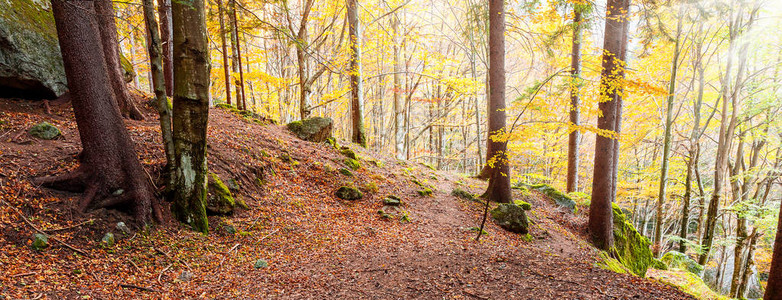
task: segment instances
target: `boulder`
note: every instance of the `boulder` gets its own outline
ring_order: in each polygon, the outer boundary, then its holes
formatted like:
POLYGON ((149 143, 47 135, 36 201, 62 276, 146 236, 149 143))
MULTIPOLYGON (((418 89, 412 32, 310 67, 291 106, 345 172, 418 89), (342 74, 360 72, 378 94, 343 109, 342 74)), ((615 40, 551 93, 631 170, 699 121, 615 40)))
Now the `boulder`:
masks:
POLYGON ((53 125, 47 122, 43 122, 33 126, 28 130, 29 134, 37 138, 46 140, 50 140, 54 139, 62 134, 59 129, 53 125))
POLYGON ((131 232, 130 228, 123 222, 118 222, 116 225, 116 229, 126 235, 129 235, 131 232))
POLYGON ((677 251, 669 251, 662 256, 661 261, 662 262, 671 269, 678 269, 687 271, 693 273, 699 277, 703 275, 704 267, 700 265, 695 261, 691 258, 685 254, 677 251))
POLYGON ((33 241, 31 245, 32 248, 39 251, 44 249, 48 247, 49 245, 48 240, 48 236, 40 233, 37 233, 33 235, 33 241))
POLYGON ((13 0, 5 0, 3 6, 0 10, 0 97, 20 97, 38 99, 54 99, 65 93, 67 89, 67 84, 54 21, 49 1, 13 0))
POLYGON ((353 187, 343 186, 336 191, 335 195, 339 198, 345 200, 358 200, 364 197, 361 191, 353 187))
POLYGON ((522 183, 519 183, 516 188, 526 188, 531 190, 535 190, 541 192, 552 200, 558 205, 562 207, 566 208, 570 211, 575 212, 576 206, 576 202, 571 198, 563 193, 557 190, 549 185, 545 184, 540 184, 530 185, 522 183))
POLYGON ((295 121, 287 124, 287 128, 299 138, 303 140, 320 143, 320 142, 324 142, 331 137, 333 120, 329 118, 318 117, 314 117, 299 121, 295 121))
POLYGON ((208 184, 207 211, 211 213, 224 215, 232 213, 237 206, 247 209, 248 208, 245 203, 240 200, 237 201, 233 196, 231 192, 228 188, 217 175, 213 173, 209 173, 208 184))
POLYGON ((644 277, 648 268, 652 264, 653 256, 650 247, 650 243, 648 239, 640 234, 630 222, 617 204, 612 203, 613 219, 613 227, 614 247, 612 250, 612 256, 618 260, 627 268, 640 277, 644 277))
POLYGON ((490 212, 492 217, 502 228, 515 233, 527 234, 529 223, 524 209, 519 205, 507 203, 502 203, 490 212))
POLYGON ((353 150, 352 150, 348 147, 344 146, 340 148, 340 153, 348 158, 355 160, 358 160, 358 157, 353 150))

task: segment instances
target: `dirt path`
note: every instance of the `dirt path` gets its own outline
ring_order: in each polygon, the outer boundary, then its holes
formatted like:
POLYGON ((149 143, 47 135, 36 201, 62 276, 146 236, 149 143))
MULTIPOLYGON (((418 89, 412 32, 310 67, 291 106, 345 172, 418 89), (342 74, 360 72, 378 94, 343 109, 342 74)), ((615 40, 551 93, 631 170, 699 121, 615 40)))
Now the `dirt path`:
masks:
MULTIPOLYGON (((304 142, 293 137, 280 126, 258 124, 222 110, 214 110, 210 117, 210 169, 225 180, 234 179, 239 187, 234 192, 252 208, 229 216, 210 216, 210 235, 199 235, 170 220, 147 230, 133 225, 127 214, 112 210, 95 210, 83 216, 73 213, 73 204, 81 195, 56 192, 30 185, 30 177, 61 172, 76 166, 75 156, 79 152, 78 133, 67 108, 57 109, 55 117, 45 115, 40 108, 28 103, 0 99, 3 126, 0 130, 0 197, 14 208, 0 205, 0 294, 9 298, 68 299, 204 298, 211 299, 335 299, 459 298, 476 299, 690 299, 686 294, 646 279, 615 273, 595 267, 597 253, 580 238, 584 218, 561 211, 539 195, 526 198, 532 205, 532 241, 505 231, 488 220, 487 233, 479 242, 473 241, 476 233, 467 228, 478 226, 483 209, 481 204, 449 195, 454 186, 480 194, 486 183, 447 173, 432 171, 418 164, 393 161, 383 156, 350 146, 358 153, 363 167, 349 176, 340 174, 344 157, 329 145, 304 142), (15 212, 21 212, 36 226, 45 230, 67 228, 50 234, 89 254, 88 258, 56 244, 39 253, 28 247, 33 231, 15 212), (46 120, 63 129, 63 139, 39 142, 23 132, 35 123, 46 120), (383 208, 382 199, 390 193, 401 197, 404 203, 392 219, 383 218, 377 211, 383 208), (343 184, 363 188, 366 197, 354 202, 336 199, 333 192, 343 184), (97 243, 106 231, 115 231, 118 244, 105 250, 97 243), (413 178, 434 189, 433 197, 419 196, 413 178), (121 235, 113 228, 119 220, 132 225, 133 234, 121 235), (269 265, 263 269, 253 267, 260 258, 269 265), (405 213, 411 221, 402 222, 405 213)), ((127 122, 146 168, 156 179, 163 160, 155 121, 127 122)))

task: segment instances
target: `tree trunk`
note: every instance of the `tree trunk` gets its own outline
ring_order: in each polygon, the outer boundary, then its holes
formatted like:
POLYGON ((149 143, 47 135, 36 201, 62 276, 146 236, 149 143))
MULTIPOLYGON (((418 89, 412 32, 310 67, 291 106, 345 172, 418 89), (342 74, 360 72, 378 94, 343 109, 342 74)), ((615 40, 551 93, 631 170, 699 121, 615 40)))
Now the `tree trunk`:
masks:
MULTIPOLYGON (((580 50, 582 35, 582 13, 579 5, 574 5, 573 31, 571 55, 571 67, 570 98, 571 102, 570 113, 570 121, 573 126, 580 126, 580 99, 579 95, 580 85, 580 76, 581 70, 580 59, 581 55, 580 50)), ((570 193, 578 191, 579 150, 580 144, 580 131, 577 127, 569 134, 568 147, 568 155, 567 186, 566 191, 570 193)))
POLYGON ((169 97, 173 97, 173 67, 172 56, 173 50, 171 14, 171 0, 157 0, 158 6, 158 13, 160 20, 160 36, 162 49, 163 67, 163 72, 165 80, 166 94, 169 97))
POLYGON ((398 159, 405 159, 404 150, 404 138, 405 134, 404 121, 405 120, 404 113, 405 111, 402 99, 403 88, 404 84, 402 82, 402 66, 401 68, 402 59, 401 54, 403 45, 401 41, 400 22, 398 15, 394 12, 392 23, 392 28, 394 36, 393 50, 394 52, 393 78, 394 86, 394 134, 395 156, 398 159))
POLYGON ((92 204, 103 207, 129 203, 132 207, 137 221, 148 224, 154 216, 157 221, 162 220, 152 187, 141 164, 137 158, 133 143, 123 121, 113 93, 105 60, 96 58, 104 57, 104 52, 101 46, 95 1, 73 1, 53 0, 52 7, 69 88, 71 101, 83 149, 80 159, 81 164, 76 171, 65 175, 35 179, 36 183, 55 188, 76 191, 84 191, 85 195, 78 205, 79 211, 84 211, 92 204))
POLYGON ((239 39, 238 20, 236 10, 236 0, 229 0, 230 2, 231 37, 232 39, 233 52, 235 60, 235 71, 238 70, 239 76, 238 81, 236 84, 236 89, 237 107, 242 110, 247 110, 245 90, 244 86, 243 69, 240 43, 239 39))
MULTIPOLYGON (((629 6, 629 0, 609 0, 607 6, 616 9, 607 11, 607 19, 605 27, 605 33, 603 67, 601 78, 601 100, 598 108, 603 112, 598 119, 598 128, 609 133, 616 133, 617 117, 617 105, 620 88, 623 83, 624 75, 622 71, 624 62, 619 61, 626 43, 625 26, 629 22, 627 13, 629 6)), ((614 198, 614 184, 613 169, 618 155, 615 151, 614 139, 619 136, 608 136, 601 134, 596 137, 592 194, 588 226, 592 242, 598 249, 609 250, 613 244, 612 215, 611 203, 614 198)))
POLYGON ((226 102, 228 105, 232 105, 231 96, 231 72, 229 67, 228 58, 227 44, 225 36, 224 12, 222 2, 222 0, 217 0, 218 12, 220 31, 219 31, 221 42, 223 63, 224 75, 225 82, 226 102))
POLYGON ((348 0, 347 5, 347 16, 349 27, 349 39, 351 52, 350 67, 351 104, 352 141, 366 148, 366 140, 363 116, 364 107, 361 59, 361 35, 360 22, 358 14, 358 0, 348 0))
POLYGON ((492 146, 491 161, 487 162, 491 169, 488 187, 484 195, 487 200, 503 203, 509 203, 513 201, 510 189, 510 170, 507 152, 506 124, 505 97, 505 21, 504 0, 489 0, 489 7, 489 77, 490 96, 489 101, 489 132, 490 136, 494 135, 499 137, 490 141, 492 146))
POLYGON ((205 233, 209 231, 205 208, 207 192, 207 178, 206 139, 209 106, 210 62, 203 0, 193 0, 188 3, 177 1, 172 2, 174 54, 174 72, 175 76, 173 132, 176 160, 174 199, 172 211, 177 219, 189 225, 195 230, 205 233))
POLYGON ((773 251, 771 265, 764 297, 764 300, 778 300, 782 294, 782 209, 780 209, 775 239, 773 245, 773 251))
POLYGON ((117 36, 117 30, 114 18, 115 13, 111 0, 96 0, 94 7, 99 25, 100 41, 103 51, 103 56, 108 72, 108 78, 112 88, 113 92, 123 116, 136 120, 143 120, 144 116, 136 106, 127 88, 123 75, 124 71, 120 63, 120 55, 117 36))
POLYGON ((166 184, 167 188, 173 187, 172 175, 175 161, 171 122, 171 109, 166 94, 165 78, 162 57, 162 50, 160 37, 158 34, 158 25, 155 18, 153 0, 142 0, 143 8, 148 40, 147 44, 150 62, 151 81, 153 84, 153 88, 159 116, 161 131, 167 163, 167 177, 166 184))
POLYGON ((678 67, 678 62, 680 54, 681 34, 684 15, 684 5, 680 5, 679 16, 677 24, 674 54, 672 62, 667 101, 662 161, 657 207, 657 220, 655 227, 653 253, 654 257, 659 258, 661 254, 661 248, 664 244, 662 241, 663 205, 666 199, 669 163, 671 148, 671 144, 673 121, 673 106, 675 98, 676 78, 678 67))

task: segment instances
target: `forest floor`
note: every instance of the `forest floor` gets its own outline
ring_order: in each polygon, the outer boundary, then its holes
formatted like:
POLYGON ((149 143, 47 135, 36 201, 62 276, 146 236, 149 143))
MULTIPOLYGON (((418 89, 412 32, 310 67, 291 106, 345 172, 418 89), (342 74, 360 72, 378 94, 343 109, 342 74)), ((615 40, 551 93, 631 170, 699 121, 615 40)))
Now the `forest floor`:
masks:
MULTIPOLYGON (((420 164, 399 161, 341 141, 360 155, 362 167, 351 177, 336 171, 344 167, 342 154, 330 145, 299 141, 282 126, 265 124, 223 109, 212 109, 209 122, 209 168, 225 181, 235 180, 239 188, 233 193, 250 207, 228 216, 209 216, 210 234, 198 234, 166 216, 166 222, 147 228, 134 227, 132 217, 118 210, 98 209, 81 215, 73 210, 80 195, 55 191, 32 185, 31 177, 60 174, 75 168, 80 147, 78 132, 69 105, 53 107, 52 114, 46 114, 38 102, 0 99, 0 206, 0 298, 65 299, 207 298, 230 299, 287 298, 291 299, 320 298, 577 299, 692 299, 689 295, 661 283, 631 275, 615 273, 598 267, 599 253, 585 242, 585 215, 566 212, 540 194, 514 195, 531 203, 531 240, 525 241, 521 235, 506 232, 489 219, 486 223, 487 234, 476 243, 473 228, 481 223, 483 204, 449 195, 456 187, 479 195, 487 183, 448 172, 437 172, 420 164), (63 136, 55 140, 39 140, 27 135, 28 128, 44 120, 62 129, 63 136), (384 197, 391 194, 402 197, 403 205, 390 220, 378 214, 384 197), (354 202, 336 199, 335 192, 341 185, 353 185, 366 191, 363 199, 354 202), (34 227, 49 233, 51 246, 41 252, 30 249, 34 227), (101 247, 100 241, 106 232, 113 232, 118 240, 113 247, 101 247), (432 188, 433 196, 419 196, 413 178, 432 188), (118 221, 128 223, 133 231, 124 235, 115 228, 118 221), (268 267, 255 268, 257 260, 264 260, 268 267)), ((149 109, 146 121, 127 121, 143 165, 157 181, 164 161, 155 114, 149 109)))

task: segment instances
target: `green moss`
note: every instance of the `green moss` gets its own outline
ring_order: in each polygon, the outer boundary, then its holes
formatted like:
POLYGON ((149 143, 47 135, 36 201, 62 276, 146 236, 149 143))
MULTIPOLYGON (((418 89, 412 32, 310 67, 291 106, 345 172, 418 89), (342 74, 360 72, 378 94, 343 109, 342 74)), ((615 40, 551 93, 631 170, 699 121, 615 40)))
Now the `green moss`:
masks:
POLYGON ((236 108, 229 104, 225 103, 219 103, 214 106, 217 108, 229 110, 235 110, 236 108))
MULTIPOLYGON (((209 172, 209 182, 208 184, 210 195, 207 202, 207 210, 213 213, 220 214, 231 214, 237 205, 237 202, 234 198, 229 189, 216 174, 209 172)), ((246 204, 242 202, 237 206, 244 206, 246 209, 246 204)))
POLYGON ((352 172, 349 170, 345 168, 340 168, 339 171, 341 174, 347 176, 352 177, 354 176, 352 172))
POLYGON ((424 189, 420 190, 417 191, 418 195, 421 196, 432 196, 433 194, 433 192, 431 188, 425 187, 424 189))
POLYGON ((51 140, 61 135, 61 133, 59 129, 53 125, 47 122, 42 122, 35 125, 29 129, 28 133, 34 137, 47 140, 51 140))
POLYGON ((627 274, 632 272, 626 268, 622 263, 615 259, 611 257, 605 252, 601 252, 597 264, 597 266, 603 269, 615 272, 616 273, 627 274))
POLYGON ((120 63, 123 70, 123 77, 124 81, 129 83, 129 82, 133 81, 134 77, 137 76, 136 71, 135 73, 133 65, 121 52, 120 54, 120 63))
POLYGON ((330 145, 336 149, 338 149, 340 148, 338 143, 334 137, 330 137, 326 139, 325 143, 330 145))
POLYGON ((568 196, 552 187, 546 184, 541 184, 529 185, 521 182, 516 184, 515 188, 517 189, 521 188, 525 188, 538 191, 542 193, 552 200, 558 205, 567 208, 575 213, 576 211, 576 205, 575 201, 568 196))
POLYGON ((357 170, 361 168, 361 165, 359 161, 354 159, 349 158, 345 158, 343 162, 344 162, 346 166, 353 170, 357 170))
POLYGON ((491 216, 497 223, 502 228, 515 233, 527 234, 528 232, 529 221, 523 208, 517 205, 510 203, 500 203, 496 208, 490 211, 491 216))
POLYGON ((652 263, 653 256, 649 247, 650 243, 648 239, 640 234, 628 220, 622 210, 616 203, 612 203, 613 219, 613 227, 614 247, 612 250, 612 256, 616 258, 625 266, 635 274, 642 277, 644 276, 648 268, 652 263))
POLYGON ((668 270, 668 266, 664 263, 661 261, 657 259, 653 259, 652 262, 651 267, 658 270, 668 270))
POLYGON ((428 168, 428 169, 436 171, 436 167, 435 169, 431 164, 427 163, 421 163, 421 165, 422 165, 428 168))
POLYGON ((466 200, 478 202, 482 202, 474 195, 468 192, 458 188, 454 188, 451 193, 451 195, 466 200))
POLYGON ((685 254, 677 251, 669 251, 662 256, 661 261, 663 263, 672 269, 676 269, 683 270, 690 272, 698 276, 703 276, 704 267, 700 265, 694 260, 685 254))
POLYGON ((376 183, 374 182, 366 182, 368 183, 364 183, 360 188, 363 192, 371 194, 375 193, 378 191, 378 187, 376 183))
POLYGON ((358 160, 358 156, 356 155, 354 151, 347 147, 343 147, 340 149, 340 153, 346 157, 347 157, 354 160, 358 160))
POLYGON ((363 193, 359 190, 353 187, 346 186, 342 186, 335 193, 338 198, 345 200, 357 200, 363 198, 363 193))
POLYGON ((720 300, 727 300, 731 298, 719 294, 710 289, 701 278, 694 274, 693 273, 681 270, 658 270, 652 269, 647 273, 647 277, 662 283, 676 288, 699 299, 720 300))
POLYGON ((49 246, 48 240, 48 236, 40 233, 37 233, 33 235, 33 241, 31 245, 32 249, 39 251, 43 250, 49 246))
POLYGON ((515 200, 514 203, 515 204, 521 207, 525 210, 531 210, 531 204, 527 202, 520 200, 515 200))

